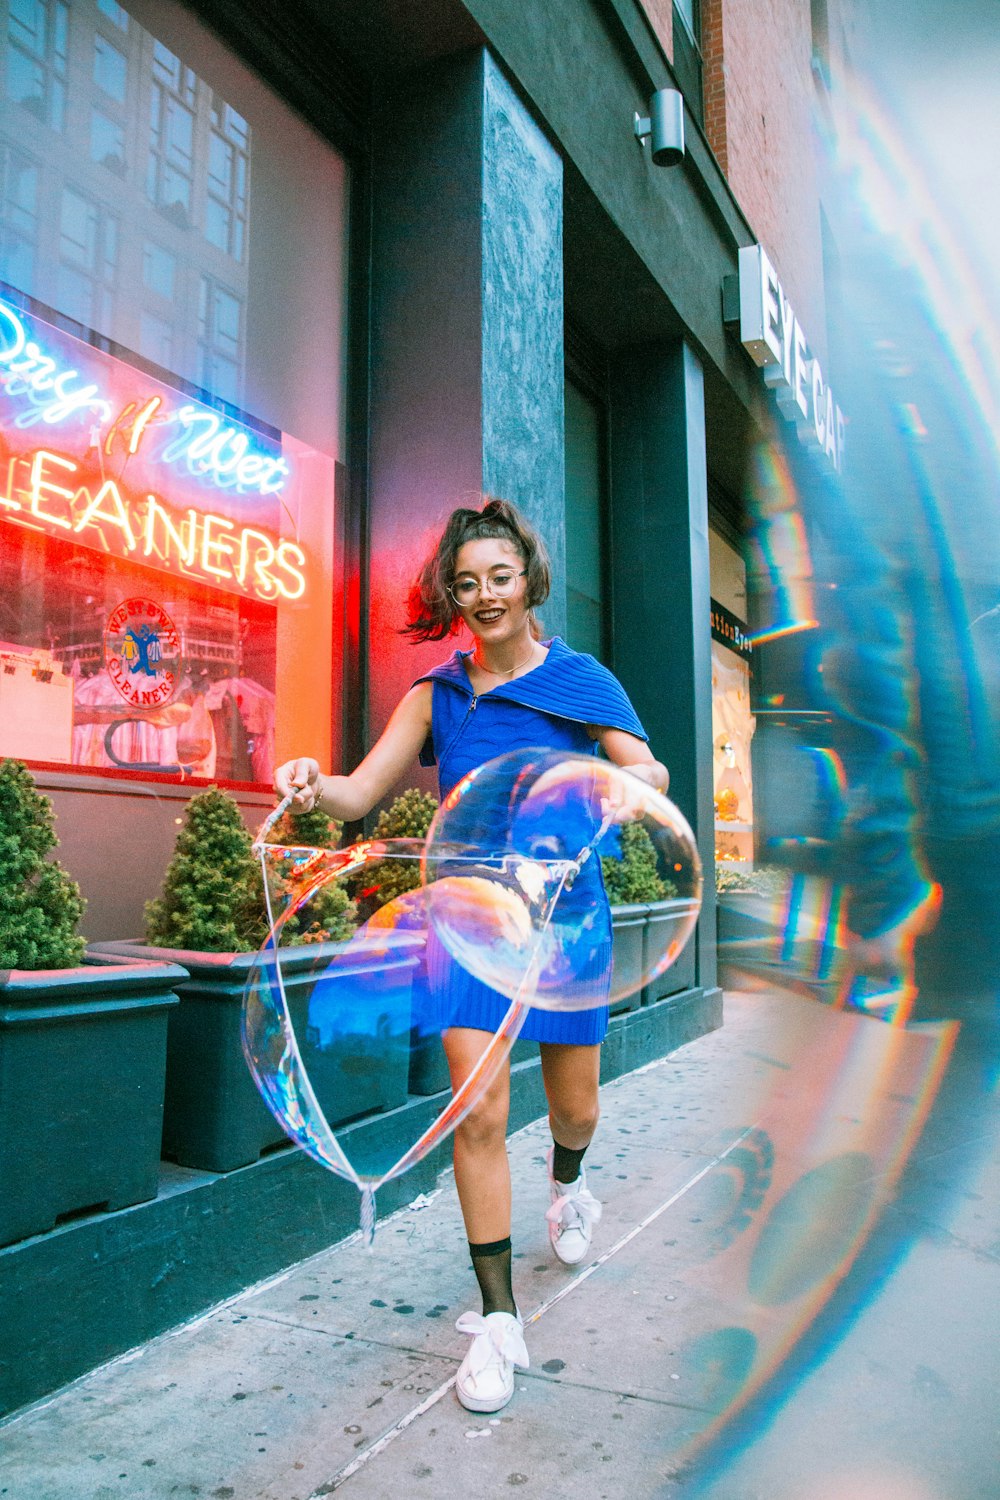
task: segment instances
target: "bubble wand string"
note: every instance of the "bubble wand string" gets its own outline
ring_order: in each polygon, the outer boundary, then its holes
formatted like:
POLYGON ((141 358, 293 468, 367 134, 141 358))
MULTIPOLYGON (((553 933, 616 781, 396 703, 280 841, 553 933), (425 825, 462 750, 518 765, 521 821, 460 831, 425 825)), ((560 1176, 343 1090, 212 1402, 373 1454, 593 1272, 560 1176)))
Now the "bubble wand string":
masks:
MULTIPOLYGON (((281 1004, 279 1017, 284 1051, 275 1071, 284 1081, 282 1100, 300 1145, 319 1153, 326 1164, 354 1183, 362 1196, 360 1216, 362 1235, 370 1247, 374 1238, 375 1194, 381 1186, 399 1176, 422 1155, 430 1136, 457 1125, 473 1107, 475 1091, 481 1077, 493 1064, 496 1052, 512 1044, 531 1002, 524 997, 537 983, 539 957, 558 899, 570 885, 611 821, 610 817, 575 861, 548 862, 559 872, 558 884, 545 908, 543 918, 524 973, 497 1032, 441 1116, 387 1173, 372 1182, 359 1177, 327 1123, 304 1070, 290 1018, 288 1002, 278 954, 277 931, 266 866, 266 837, 294 800, 289 794, 262 823, 252 845, 261 862, 264 897, 269 929, 267 944, 272 949, 274 978, 281 1004), (312 1122, 311 1131, 302 1104, 312 1122)), ((245 1028, 245 1051, 259 1087, 262 1081, 251 1054, 245 1028)), ((340 873, 351 869, 350 850, 346 851, 340 873)), ((352 847, 360 857, 371 845, 362 843, 352 847)), ((266 1098, 270 1091, 262 1088, 266 1098)))
MULTIPOLYGON (((278 949, 281 929, 333 875, 346 875, 361 868, 373 854, 388 855, 397 841, 380 842, 362 841, 343 851, 265 843, 269 833, 294 802, 294 793, 285 797, 261 825, 253 844, 261 862, 265 902, 270 931, 262 952, 264 981, 248 981, 244 1018, 244 1051, 260 1091, 290 1136, 315 1159, 354 1183, 362 1194, 361 1216, 364 1235, 370 1244, 374 1227, 374 1194, 380 1186, 403 1173, 446 1131, 455 1127, 468 1114, 484 1076, 505 1058, 536 995, 541 969, 542 950, 562 892, 570 888, 612 825, 620 821, 624 803, 601 800, 604 815, 593 835, 573 859, 530 859, 527 863, 547 869, 548 896, 538 911, 540 922, 506 1014, 476 1065, 440 1116, 394 1166, 376 1178, 361 1176, 346 1155, 324 1116, 304 1068, 293 1026, 278 949), (270 855, 277 856, 282 892, 289 897, 276 921, 273 905, 278 888, 269 883, 270 855)), ((512 874, 527 893, 535 878, 525 885, 520 869, 522 858, 511 854, 479 852, 472 856, 454 851, 446 863, 471 864, 485 875, 490 866, 503 877, 512 874)), ((425 867, 425 845, 420 855, 422 883, 433 891, 425 867)), ((403 857, 415 857, 412 848, 403 857)))
POLYGON ((252 849, 259 854, 265 842, 268 834, 281 818, 291 805, 294 799, 294 793, 288 793, 278 804, 275 808, 262 822, 253 841, 252 849))

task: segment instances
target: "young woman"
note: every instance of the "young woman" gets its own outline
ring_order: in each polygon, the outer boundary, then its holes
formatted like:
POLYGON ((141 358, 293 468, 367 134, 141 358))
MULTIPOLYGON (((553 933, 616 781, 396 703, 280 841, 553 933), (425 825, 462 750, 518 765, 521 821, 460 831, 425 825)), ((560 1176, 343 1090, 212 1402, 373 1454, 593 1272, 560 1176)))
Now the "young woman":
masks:
MULTIPOLYGON (((454 510, 410 594, 407 632, 414 640, 440 640, 464 626, 472 635, 472 650, 458 651, 415 683, 396 708, 381 738, 351 775, 324 775, 314 759, 287 761, 275 773, 275 788, 282 797, 293 791, 298 809, 317 807, 346 822, 364 817, 416 760, 438 766, 442 797, 471 769, 508 750, 540 746, 603 755, 661 791, 669 784, 666 768, 654 759, 627 696, 615 678, 591 657, 572 651, 557 637, 543 642, 534 613, 550 592, 550 567, 541 538, 513 504, 490 499, 481 510, 454 510)), ((509 1105, 509 1065, 454 1133, 454 1166, 472 1261, 482 1294, 483 1314, 465 1313, 456 1325, 473 1339, 457 1375, 457 1396, 472 1411, 496 1412, 512 1397, 515 1367, 527 1368, 528 1360, 511 1283, 511 1183, 505 1140, 509 1105)), ((606 1006, 570 1013, 530 1010, 520 1037, 538 1040, 551 1129, 549 1234, 554 1252, 567 1265, 585 1258, 602 1207, 588 1190, 582 1162, 598 1121, 599 1044, 608 1026, 606 1006)), ((447 1028, 442 1035, 454 1090, 462 1085, 508 1008, 509 1001, 454 967, 449 983, 447 1028)), ((595 900, 608 908, 598 873, 595 900)), ((610 960, 610 919, 605 930, 610 960)))

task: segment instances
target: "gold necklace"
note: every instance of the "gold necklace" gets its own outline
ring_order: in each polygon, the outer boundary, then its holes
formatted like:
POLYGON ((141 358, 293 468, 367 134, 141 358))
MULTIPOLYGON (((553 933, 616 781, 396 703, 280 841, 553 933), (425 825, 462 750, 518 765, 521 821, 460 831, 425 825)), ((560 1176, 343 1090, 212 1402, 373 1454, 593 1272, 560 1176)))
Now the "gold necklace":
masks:
POLYGON ((473 661, 478 670, 486 674, 501 677, 505 676, 510 677, 530 660, 534 653, 536 643, 532 640, 527 656, 520 662, 516 663, 514 667, 501 673, 485 667, 474 653, 473 661))

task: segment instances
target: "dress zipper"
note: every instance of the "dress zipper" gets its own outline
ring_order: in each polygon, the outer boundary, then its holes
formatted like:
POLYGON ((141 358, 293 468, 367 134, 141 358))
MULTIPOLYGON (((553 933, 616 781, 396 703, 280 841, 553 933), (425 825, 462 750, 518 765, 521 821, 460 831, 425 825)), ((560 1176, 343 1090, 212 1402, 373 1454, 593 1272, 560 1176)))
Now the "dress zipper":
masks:
POLYGON ((473 694, 463 718, 445 747, 437 757, 439 766, 451 751, 466 727, 469 719, 477 706, 479 695, 473 694))

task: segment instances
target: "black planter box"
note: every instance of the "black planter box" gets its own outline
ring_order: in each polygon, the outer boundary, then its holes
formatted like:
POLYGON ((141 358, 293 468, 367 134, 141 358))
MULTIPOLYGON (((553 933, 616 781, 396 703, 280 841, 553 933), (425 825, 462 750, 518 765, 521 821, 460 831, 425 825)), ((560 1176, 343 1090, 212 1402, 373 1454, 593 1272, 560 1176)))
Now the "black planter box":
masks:
MULTIPOLYGON (((643 990, 642 1003, 647 1005, 694 987, 696 975, 696 934, 692 932, 677 959, 661 974, 650 980, 643 990)), ((649 907, 649 916, 645 938, 647 946, 645 953, 645 966, 647 973, 653 962, 653 949, 659 946, 659 938, 656 931, 658 921, 672 921, 666 909, 669 903, 665 903, 662 909, 656 902, 649 907)))
MULTIPOLYGON (((286 1135, 262 1099, 241 1050, 243 990, 258 955, 251 953, 223 954, 155 948, 132 941, 94 945, 96 951, 163 959, 169 952, 190 976, 178 987, 179 1005, 169 1020, 162 1156, 184 1166, 224 1173, 254 1163, 264 1151, 287 1142, 286 1135)), ((409 1062, 408 1027, 399 1035, 375 1037, 368 1033, 338 1037, 336 1049, 311 1052, 305 1018, 316 959, 337 951, 336 945, 306 945, 282 952, 282 975, 302 1058, 318 1100, 332 1128, 367 1113, 395 1108, 406 1100, 409 1062)))
POLYGON ((421 1033, 414 1027, 411 1038, 408 1080, 409 1093, 420 1096, 429 1096, 450 1088, 450 1075, 440 1033, 421 1033))
POLYGON ((176 990, 186 977, 183 969, 171 963, 150 963, 107 956, 93 956, 83 966, 60 970, 0 972, 0 1246, 53 1229, 58 1219, 86 1211, 119 1209, 154 1198, 158 1190, 168 1016, 178 1008, 176 990))
POLYGON ((613 936, 612 993, 624 991, 619 1000, 611 1004, 611 1014, 617 1014, 631 1010, 639 1005, 641 999, 645 933, 649 909, 645 903, 622 903, 611 907, 613 936))

